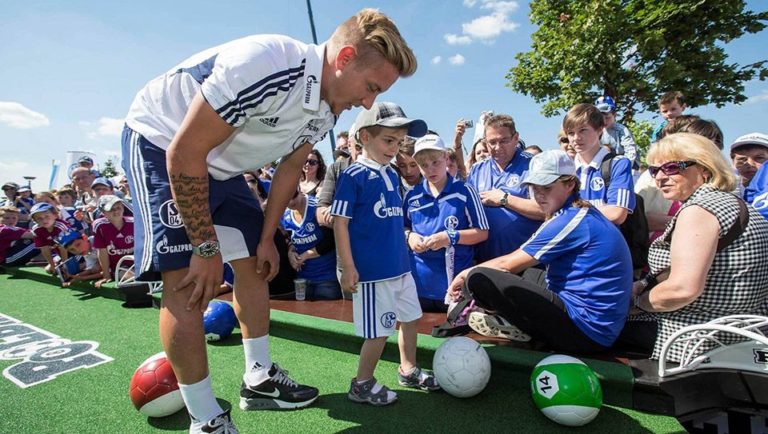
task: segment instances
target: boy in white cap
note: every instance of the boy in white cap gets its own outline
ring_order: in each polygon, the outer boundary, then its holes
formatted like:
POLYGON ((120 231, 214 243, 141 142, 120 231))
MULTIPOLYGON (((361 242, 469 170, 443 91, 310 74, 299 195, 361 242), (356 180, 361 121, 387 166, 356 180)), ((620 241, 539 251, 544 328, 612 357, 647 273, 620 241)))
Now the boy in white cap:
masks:
POLYGON ((438 135, 428 134, 416 141, 414 156, 424 180, 407 193, 404 201, 406 241, 410 249, 411 266, 422 310, 432 312, 447 312, 446 291, 454 275, 471 266, 474 258, 474 245, 486 240, 488 236, 488 222, 479 195, 474 188, 449 175, 447 169, 447 149, 443 140, 438 135))
POLYGON ((730 146, 730 155, 734 168, 737 170, 740 177, 740 182, 744 187, 748 186, 759 170, 768 158, 768 135, 756 132, 738 137, 730 146))
POLYGON ((35 235, 34 241, 37 248, 39 248, 48 265, 46 265, 45 271, 53 275, 56 266, 52 251, 56 246, 62 261, 67 259, 67 250, 60 246, 57 246, 56 240, 60 233, 71 231, 71 227, 63 220, 59 219, 59 213, 56 207, 47 203, 42 202, 34 205, 30 211, 30 217, 34 223, 32 231, 35 235))
POLYGON ((432 374, 421 370, 416 364, 416 322, 422 315, 415 284, 411 275, 403 230, 404 224, 402 202, 398 184, 398 174, 389 164, 397 153, 399 144, 406 134, 413 137, 423 136, 427 129, 425 121, 408 119, 400 107, 392 103, 375 103, 370 110, 364 110, 357 116, 358 138, 363 147, 363 155, 340 175, 331 211, 341 272, 340 281, 343 290, 353 292, 353 313, 355 333, 364 338, 356 377, 352 379, 348 396, 352 401, 379 406, 391 404, 397 399, 397 394, 375 381, 374 371, 388 337, 394 333, 397 321, 401 324, 398 342, 401 356, 398 378, 400 385, 428 390, 439 388, 432 374))
POLYGON ((95 283, 96 288, 113 280, 117 264, 122 257, 128 255, 134 255, 134 217, 124 216, 125 207, 121 199, 113 195, 104 195, 99 198, 99 209, 102 213, 103 217, 96 219, 93 224, 93 231, 94 238, 93 247, 97 249, 103 277, 95 283))
POLYGON ((732 158, 737 169, 741 174, 741 170, 737 162, 737 158, 747 157, 746 163, 750 165, 753 164, 757 169, 746 188, 744 194, 744 200, 749 203, 765 217, 768 219, 768 167, 765 163, 768 152, 768 135, 760 133, 751 133, 740 137, 732 144, 731 149, 732 158), (734 153, 738 155, 735 158, 734 153))

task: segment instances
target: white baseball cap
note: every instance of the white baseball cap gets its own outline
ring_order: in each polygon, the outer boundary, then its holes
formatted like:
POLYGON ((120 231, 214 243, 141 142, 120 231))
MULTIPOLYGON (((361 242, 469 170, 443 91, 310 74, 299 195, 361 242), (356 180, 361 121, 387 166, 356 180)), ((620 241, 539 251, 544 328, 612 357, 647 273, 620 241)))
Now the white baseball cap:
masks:
POLYGON ((574 176, 576 171, 574 160, 572 160, 563 150, 549 150, 536 155, 531 159, 528 172, 522 184, 548 185, 554 182, 561 176, 574 176))
POLYGON ((758 132, 754 132, 738 137, 733 143, 730 148, 732 152, 737 149, 744 146, 749 145, 754 145, 763 147, 768 148, 768 135, 758 132))
POLYGON ((446 152, 447 148, 444 141, 437 135, 433 134, 428 134, 416 140, 414 147, 414 159, 419 152, 427 150, 434 150, 446 152))
POLYGON ((356 132, 364 128, 375 126, 380 126, 392 128, 408 128, 407 135, 413 137, 423 137, 427 132, 427 124, 423 120, 407 118, 401 107, 395 103, 389 102, 379 102, 374 104, 370 109, 361 111, 358 115, 354 123, 356 127, 356 132))

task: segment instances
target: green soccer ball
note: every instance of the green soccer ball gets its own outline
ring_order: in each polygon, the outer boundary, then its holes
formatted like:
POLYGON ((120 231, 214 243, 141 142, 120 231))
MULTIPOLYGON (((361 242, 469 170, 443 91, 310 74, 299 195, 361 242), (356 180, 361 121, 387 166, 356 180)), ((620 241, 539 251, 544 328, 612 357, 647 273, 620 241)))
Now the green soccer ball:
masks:
POLYGON ((532 397, 537 407, 550 419, 560 424, 568 426, 582 426, 593 420, 597 415, 602 404, 602 390, 598 379, 593 370, 580 360, 566 355, 552 355, 539 362, 534 369, 530 377, 532 397))

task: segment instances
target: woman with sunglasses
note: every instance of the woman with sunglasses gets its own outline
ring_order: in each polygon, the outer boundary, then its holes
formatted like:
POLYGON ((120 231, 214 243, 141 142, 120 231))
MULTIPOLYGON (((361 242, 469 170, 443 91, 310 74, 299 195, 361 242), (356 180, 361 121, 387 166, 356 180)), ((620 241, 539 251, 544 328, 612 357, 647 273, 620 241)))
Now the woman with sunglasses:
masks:
MULTIPOLYGON (((633 285, 633 308, 620 340, 621 345, 650 354, 656 360, 664 344, 673 333, 683 327, 734 314, 751 314, 766 315, 768 295, 768 222, 733 193, 736 187, 736 179, 726 160, 712 141, 702 136, 688 133, 677 133, 665 137, 651 147, 647 159, 650 173, 665 199, 681 201, 682 206, 669 223, 661 236, 651 244, 649 256, 650 274, 633 285)), ((674 345, 667 360, 680 361, 681 345, 674 345)))
POLYGON ((619 230, 597 208, 579 197, 580 185, 574 161, 562 150, 550 150, 535 156, 530 160, 530 168, 523 182, 529 186, 530 194, 548 218, 535 233, 517 250, 463 271, 457 275, 449 287, 449 296, 456 301, 461 294, 472 297, 480 308, 497 312, 493 315, 476 312, 470 314, 469 325, 481 334, 523 341, 534 339, 545 344, 549 349, 577 353, 601 352, 612 346, 622 329, 629 305, 632 282, 632 264, 629 250, 619 230), (539 264, 546 264, 546 272, 533 267, 539 264))
POLYGON ((313 149, 308 156, 302 170, 300 182, 300 188, 301 192, 309 196, 317 196, 322 185, 325 176, 326 168, 324 161, 320 153, 317 149, 313 149))

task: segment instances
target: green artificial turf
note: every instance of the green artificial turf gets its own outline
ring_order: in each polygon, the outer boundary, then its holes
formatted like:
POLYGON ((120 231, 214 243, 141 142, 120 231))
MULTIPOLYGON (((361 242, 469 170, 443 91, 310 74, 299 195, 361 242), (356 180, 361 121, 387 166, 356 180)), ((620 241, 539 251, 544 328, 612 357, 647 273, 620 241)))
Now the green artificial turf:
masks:
MULTIPOLYGON (((351 324, 275 312, 271 342, 272 355, 295 379, 320 387, 321 397, 313 407, 297 411, 243 412, 237 409, 239 385, 243 369, 243 355, 238 331, 226 341, 208 346, 214 391, 223 404, 234 406, 233 417, 241 433, 320 433, 346 431, 373 432, 559 432, 610 433, 681 432, 681 426, 672 418, 650 415, 606 405, 593 423, 578 429, 561 427, 546 419, 534 406, 529 396, 527 376, 495 363, 490 385, 477 397, 461 400, 446 394, 404 390, 396 384, 397 354, 389 347, 386 358, 378 366, 376 376, 399 393, 399 402, 387 408, 377 408, 351 403, 345 398, 349 380, 356 370, 359 341, 351 338, 342 339, 332 330, 339 327, 351 329, 351 324), (308 333, 305 327, 291 326, 292 322, 311 321, 317 331, 308 333)), ((120 302, 28 280, 0 276, 0 312, 73 341, 86 340, 99 342, 98 351, 113 358, 111 362, 93 368, 66 373, 51 381, 23 389, 5 378, 0 378, 0 433, 123 433, 186 432, 189 418, 184 411, 163 419, 147 419, 134 409, 128 397, 128 385, 133 371, 144 359, 162 350, 157 335, 157 309, 132 309, 122 307, 120 302)), ((426 349, 439 343, 424 336, 422 344, 426 349)), ((0 360, 0 369, 5 369, 19 360, 0 360)))

